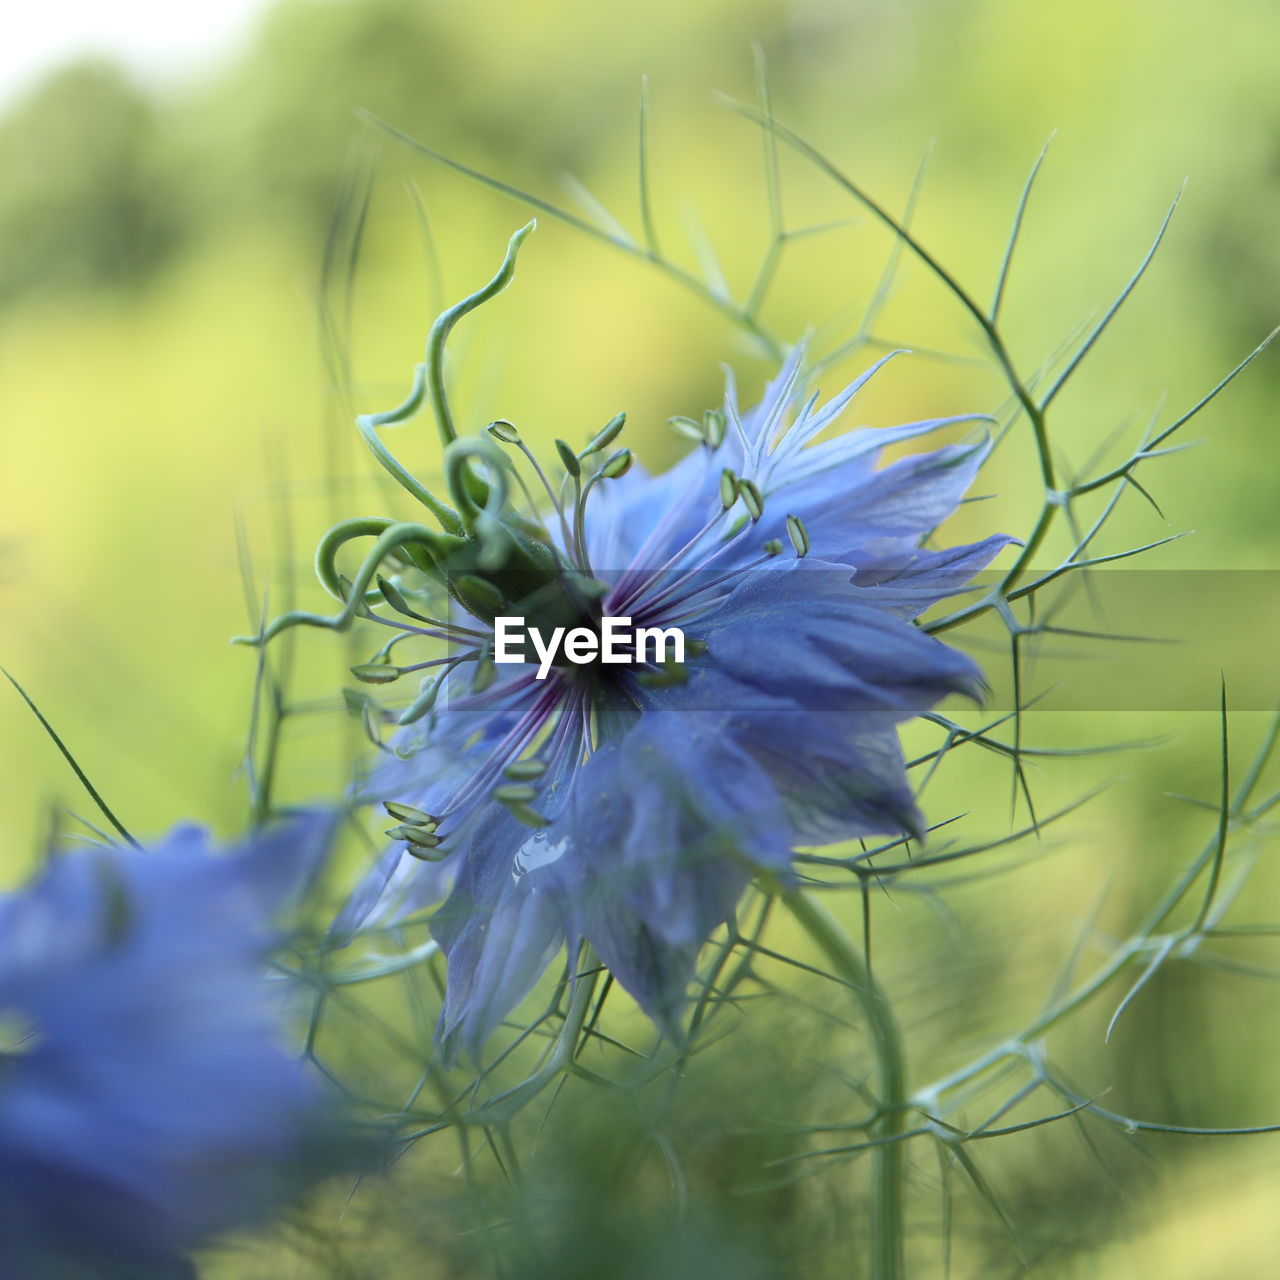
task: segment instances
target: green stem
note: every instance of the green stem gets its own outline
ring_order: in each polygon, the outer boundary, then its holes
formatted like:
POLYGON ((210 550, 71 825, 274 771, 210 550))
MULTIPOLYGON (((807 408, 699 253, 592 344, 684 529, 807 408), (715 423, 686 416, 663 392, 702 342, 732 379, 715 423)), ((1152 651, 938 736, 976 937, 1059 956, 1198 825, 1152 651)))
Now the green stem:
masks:
POLYGON ((413 546, 422 547, 434 561, 441 555, 441 548, 451 549, 458 541, 445 542, 450 537, 413 522, 393 522, 379 518, 356 518, 337 525, 326 534, 317 551, 317 574, 328 590, 341 597, 334 557, 339 546, 355 537, 376 536, 374 546, 366 556, 351 584, 342 610, 331 617, 304 611, 291 611, 278 617, 258 635, 233 637, 232 644, 263 646, 284 630, 301 625, 344 631, 366 605, 367 593, 383 561, 394 551, 413 546))
POLYGON ((546 1088, 562 1076, 575 1070, 578 1051, 600 973, 599 960, 589 943, 584 942, 579 951, 577 976, 572 984, 568 1009, 555 1041, 543 1065, 525 1081, 470 1110, 463 1117, 467 1123, 480 1124, 505 1123, 546 1088))
POLYGON ((438 501, 399 461, 382 442, 378 435, 379 427, 400 423, 413 416, 420 407, 425 393, 427 369, 424 363, 415 368, 413 385, 406 400, 394 409, 380 413, 361 415, 356 418, 356 425, 369 449, 380 464, 401 486, 431 511, 448 533, 461 534, 463 529, 457 514, 438 501))
POLYGON ((434 323, 428 338, 426 365, 426 383, 442 442, 447 446, 457 439, 457 432, 449 406, 445 387, 443 363, 445 342, 454 325, 465 315, 501 292, 513 278, 517 253, 524 240, 536 226, 536 220, 528 223, 511 236, 503 263, 493 278, 482 288, 443 312, 434 323))
POLYGON ((879 1143, 871 1152, 873 1163, 873 1208, 871 1227, 869 1275, 875 1280, 901 1280, 904 1274, 903 1194, 904 1182, 904 1133, 906 1114, 906 1070, 900 1034, 886 995, 874 980, 864 957, 826 907, 797 890, 782 895, 785 905, 824 954, 840 978, 849 985, 864 1014, 876 1057, 878 1117, 868 1136, 879 1143))
POLYGON ((764 327, 758 318, 746 306, 716 292, 697 277, 669 259, 651 252, 647 245, 641 245, 627 237, 616 235, 559 207, 461 163, 400 131, 370 112, 358 108, 356 115, 401 144, 489 188, 543 213, 591 238, 630 256, 649 262, 656 269, 697 296, 732 322, 744 328, 778 362, 787 354, 785 345, 764 327))

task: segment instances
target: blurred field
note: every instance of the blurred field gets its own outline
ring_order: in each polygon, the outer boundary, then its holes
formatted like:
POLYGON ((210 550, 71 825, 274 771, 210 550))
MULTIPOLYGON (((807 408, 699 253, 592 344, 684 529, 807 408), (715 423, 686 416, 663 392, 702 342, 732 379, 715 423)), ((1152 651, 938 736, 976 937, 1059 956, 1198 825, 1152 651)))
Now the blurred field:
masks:
MULTIPOLYGON (((254 561, 253 599, 311 598, 309 550, 334 514, 382 511, 389 502, 349 427, 351 414, 399 401, 435 310, 486 280, 526 210, 386 140, 352 115, 361 106, 446 153, 564 205, 569 169, 637 233, 635 130, 642 74, 649 77, 656 228, 664 249, 696 271, 692 209, 740 296, 768 235, 758 131, 709 100, 710 90, 753 98, 752 42, 767 52, 775 110, 898 213, 931 146, 915 231, 983 300, 989 296, 1022 181, 1051 130, 1057 131, 1014 266, 1005 322, 1027 369, 1115 296, 1140 259, 1185 176, 1191 181, 1156 264, 1058 410, 1055 441, 1068 474, 1121 427, 1134 438, 1165 392, 1175 413, 1191 405, 1279 322, 1280 100, 1274 85, 1280 9, 1258 0, 1222 12, 1192 4, 914 0, 900 5, 810 0, 612 6, 309 0, 281 5, 237 61, 161 98, 100 65, 67 69, 0 122, 0 662, 22 682, 128 825, 146 833, 193 815, 229 832, 246 821, 240 778, 254 656, 225 642, 250 626, 236 543, 239 517, 254 561), (321 303, 329 307, 354 392, 347 397, 322 340, 321 303), (373 178, 359 260, 347 264, 360 177, 373 178), (327 236, 340 251, 321 299, 327 236), (409 186, 430 215, 425 238, 409 186)), ((958 942, 916 900, 881 915, 887 972, 918 1018, 912 1045, 938 1071, 1036 1006, 1109 876, 1114 890, 1103 925, 1118 932, 1203 841, 1213 820, 1166 793, 1215 799, 1218 733, 1211 689, 1185 689, 1163 710, 1032 714, 1026 732, 1045 745, 1169 738, 1145 752, 1036 766, 1046 812, 1110 777, 1120 781, 1054 832, 1054 855, 953 894, 958 942)), ((649 268, 543 218, 509 292, 457 334, 456 401, 471 428, 501 414, 537 442, 579 438, 623 408, 651 466, 678 454, 665 417, 718 403, 726 361, 751 395, 770 368, 712 308, 649 268)), ((1280 1187, 1280 1137, 1154 1142, 1157 1167, 1120 1162, 1118 1192, 1058 1152, 1070 1135, 1034 1133, 997 1158, 993 1176, 1037 1230, 1038 1275, 1141 1278, 1272 1275, 1280 1245, 1270 1208, 1280 1187)), ((1107 1103, 1187 1125, 1279 1122, 1280 994, 1273 985, 1182 966, 1162 973, 1108 1047, 1092 1019, 1069 1050, 1085 1089, 1117 1084, 1107 1103)), ((1275 497, 1277 358, 1269 352, 1191 427, 1201 449, 1152 464, 1146 476, 1165 519, 1134 495, 1108 527, 1105 551, 1195 529, 1142 563, 1145 569, 1280 569, 1275 497)), ((854 218, 852 225, 797 241, 765 309, 780 336, 854 331, 892 241, 811 168, 784 156, 784 211, 794 226, 854 218)), ((36 857, 55 801, 89 814, 89 803, 19 699, 0 695, 0 809, 8 818, 0 879, 12 883, 36 857)), ((871 424, 996 407, 1003 393, 988 369, 918 356, 887 369, 858 405, 871 424)), ((906 264, 876 332, 889 342, 976 354, 978 337, 937 285, 906 264)), ((1038 503, 1027 441, 1001 451, 949 537, 1024 530, 1038 503)), ((353 736, 337 710, 305 720, 285 751, 287 794, 324 796, 347 778, 353 736)), ((1009 768, 961 753, 927 799, 931 817, 989 805, 974 821, 990 837, 1009 825, 1009 768)), ((1198 618, 1226 665, 1275 650, 1272 598, 1246 617, 1198 618)), ((1014 1273, 985 1222, 956 1249, 955 1275, 1014 1273)), ((303 685, 330 691, 346 666, 341 642, 306 638, 303 685)), ((401 1240, 432 1241, 433 1216, 388 1209, 385 1276, 401 1240)), ((216 1274, 320 1276, 293 1252, 216 1274)), ((1265 864, 1240 918, 1274 919, 1278 882, 1265 864)), ((434 436, 423 422, 395 438, 405 460, 429 468, 434 436)), ((1243 761, 1266 717, 1243 709, 1232 717, 1243 761)), ((879 352, 862 350, 823 379, 833 392, 879 352)), ((919 1275, 935 1274, 936 1256, 920 1243, 919 1275)), ((835 1275, 836 1243, 811 1270, 835 1275)))

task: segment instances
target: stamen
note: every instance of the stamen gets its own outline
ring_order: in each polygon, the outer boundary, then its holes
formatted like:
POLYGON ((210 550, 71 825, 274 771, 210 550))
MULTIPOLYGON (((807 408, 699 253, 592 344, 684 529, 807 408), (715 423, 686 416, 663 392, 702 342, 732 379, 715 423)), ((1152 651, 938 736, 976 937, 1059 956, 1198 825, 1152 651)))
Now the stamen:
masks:
POLYGON ((388 640, 369 660, 371 664, 389 661, 393 649, 404 641, 415 638, 416 632, 406 630, 399 632, 388 640))
MULTIPOLYGON (((536 674, 532 672, 503 683, 496 684, 485 690, 477 692, 470 692, 449 701, 447 711, 454 714, 474 711, 512 697, 537 684, 536 674)), ((440 676, 441 684, 452 672, 454 668, 440 676)))
POLYGON ((400 668, 392 665, 381 663, 366 663, 352 666, 349 671, 358 680, 364 683, 375 684, 389 684, 395 682, 402 673, 400 668))
POLYGON ((485 792, 514 756, 519 754, 555 712, 565 695, 561 681, 549 679, 543 683, 541 691, 516 723, 498 743, 442 809, 442 819, 465 809, 472 801, 485 792))
POLYGON ((471 692, 477 694, 483 692, 492 686, 497 677, 496 666, 491 656, 484 654, 476 660, 476 669, 471 682, 471 692))
POLYGON ((575 497, 574 518, 574 538, 580 571, 589 576, 594 573, 587 547, 585 518, 588 499, 593 488, 603 479, 615 479, 625 474, 631 467, 633 458, 630 449, 624 447, 613 454, 588 480, 585 486, 578 484, 575 497))
POLYGON ((522 439, 517 438, 514 442, 529 464, 546 492, 556 514, 566 551, 571 548, 572 542, 565 510, 562 501, 532 452, 522 439))
POLYGON ((588 457, 605 449, 614 441, 624 428, 626 420, 626 412, 621 412, 613 417, 589 442, 587 446, 577 455, 580 460, 584 460, 588 457))
POLYGON ((745 479, 739 479, 738 484, 739 493, 750 518, 753 523, 757 522, 762 518, 764 507, 764 500, 759 489, 752 481, 745 479))
POLYGON ((419 720, 433 708, 439 695, 452 671, 464 661, 475 656, 479 650, 471 650, 449 660, 443 672, 435 680, 423 680, 418 697, 402 712, 397 721, 398 725, 405 726, 419 720))
POLYGON ((394 840, 403 841, 407 851, 413 856, 425 861, 440 861, 447 855, 447 851, 442 851, 440 847, 444 838, 412 826, 400 825, 386 830, 386 834, 394 840))
POLYGON ((727 430, 727 423, 724 413, 718 409, 709 409, 704 414, 703 427, 706 444, 711 451, 717 451, 723 443, 727 430))
POLYGON ((578 456, 564 440, 556 439, 554 443, 562 464, 567 474, 576 481, 581 475, 581 466, 578 456))
POLYGON ((581 572, 589 574, 590 570, 586 547, 585 526, 585 510, 586 498, 596 477, 591 478, 584 489, 581 477, 581 467, 577 458, 563 441, 557 440, 556 445, 564 462, 566 455, 572 459, 573 469, 566 468, 567 478, 571 479, 574 487, 573 516, 573 540, 567 547, 575 566, 581 572))
POLYGON ((631 467, 633 460, 633 456, 630 448, 623 448, 614 453, 605 463, 598 474, 606 479, 616 479, 625 474, 631 467))
POLYGON ((544 828, 550 824, 550 820, 542 814, 526 806, 518 805, 512 805, 507 807, 510 814, 525 826, 533 829, 544 828))
MULTIPOLYGON (((614 587, 613 595, 617 598, 624 598, 644 572, 642 567, 655 552, 671 529, 679 527, 679 523, 688 516, 691 510, 702 495, 702 476, 695 476, 661 519, 657 521, 629 566, 623 571, 614 587)), ((710 523, 695 537, 694 542, 713 526, 721 513, 717 513, 710 523)))
POLYGON ((491 792, 491 797, 499 803, 506 805, 524 805, 536 798, 537 790, 534 786, 524 783, 513 782, 498 785, 491 792))
MULTIPOLYGON (((657 581, 658 575, 673 567, 686 554, 722 519, 725 513, 723 508, 711 521, 653 575, 627 598, 623 605, 611 604, 609 612, 634 616, 651 612, 657 605, 677 591, 686 583, 696 578, 718 559, 739 543, 752 527, 751 523, 745 523, 694 567, 689 569, 672 582, 667 584, 646 601, 640 601, 645 586, 657 581)), ((699 591, 707 589, 705 585, 699 591)))
POLYGON ((499 419, 490 423, 487 428, 488 433, 494 438, 505 444, 518 445, 522 442, 518 429, 510 421, 503 419, 499 419))
MULTIPOLYGON (((545 476, 540 471, 532 455, 524 445, 517 428, 509 420, 499 419, 490 423, 487 430, 491 437, 503 443, 517 446, 532 465, 554 503, 555 497, 545 476)), ((511 474, 520 488, 528 505, 529 514, 533 521, 538 522, 541 516, 540 510, 524 477, 519 471, 513 469, 511 474)))
POLYGON ((433 831, 439 824, 439 819, 423 810, 402 802, 392 801, 383 801, 383 807, 389 816, 399 822, 412 827, 422 828, 427 831, 433 831))
POLYGON ((454 661, 454 655, 403 666, 372 662, 351 667, 350 671, 361 682, 373 684, 388 684, 405 675, 446 665, 454 661))
POLYGON ((517 761, 507 765, 503 771, 505 776, 513 781, 527 782, 536 780, 544 776, 547 770, 547 765, 542 759, 530 758, 525 760, 517 761))
POLYGON ((504 597, 500 589, 487 579, 471 574, 463 574, 453 577, 451 584, 453 593, 469 612, 479 617, 494 616, 502 612, 504 605, 504 597))
POLYGON ((668 425, 680 435, 705 446, 713 452, 719 448, 725 437, 727 426, 724 415, 720 410, 713 409, 705 411, 702 422, 680 415, 671 416, 668 420, 668 425))
MULTIPOLYGON (((635 625, 652 625, 659 621, 666 625, 676 624, 697 616, 718 601, 704 602, 695 609, 690 607, 699 596, 759 567, 776 554, 768 549, 770 544, 765 544, 764 554, 748 563, 721 574, 711 580, 698 583, 694 588, 683 595, 677 594, 680 587, 697 578, 705 571, 716 557, 711 557, 696 569, 690 571, 649 600, 633 605, 632 614, 635 625), (682 607, 686 612, 674 614, 670 610, 682 607), (659 606, 665 606, 660 614, 659 606)), ((723 544, 727 550, 734 542, 723 544)), ((781 552, 781 543, 777 542, 777 551, 781 552)))
MULTIPOLYGON (((723 520, 726 508, 722 506, 711 517, 686 543, 675 552, 656 570, 641 577, 641 571, 637 566, 625 573, 610 595, 607 611, 616 615, 634 615, 643 592, 659 579, 660 575, 676 567, 681 559, 692 552, 699 542, 723 520), (631 589, 624 595, 622 589, 624 581, 631 589)), ((743 528, 709 554, 701 564, 659 592, 659 598, 712 562, 738 542, 749 525, 744 524, 743 528)), ((637 555, 636 566, 643 562, 637 555)), ((727 476, 734 473, 726 471, 727 476)))
POLYGON ((804 524, 800 518, 794 515, 787 515, 786 520, 786 527, 789 538, 798 558, 803 558, 810 549, 810 540, 804 524))
POLYGON ((401 639, 412 635, 458 643, 482 641, 487 638, 486 633, 452 623, 443 624, 436 629, 411 626, 371 613, 363 613, 362 619, 384 626, 393 628, 402 633, 401 639))
POLYGON ((390 607, 405 616, 411 617, 418 621, 432 625, 448 625, 445 622, 420 614, 411 608, 401 591, 383 575, 379 574, 375 579, 379 591, 383 598, 390 607))
POLYGON ((668 418, 667 423, 676 433, 697 443, 705 443, 706 437, 703 425, 692 419, 681 415, 676 415, 668 418))
MULTIPOLYGON (((458 655, 449 655, 399 667, 400 674, 413 674, 418 672, 452 664, 458 655)), ((482 651, 476 649, 470 649, 463 657, 474 657, 482 651)))
POLYGON ((684 664, 680 663, 664 663, 655 670, 642 672, 637 678, 637 682, 644 687, 658 689, 674 687, 687 683, 689 676, 684 664))

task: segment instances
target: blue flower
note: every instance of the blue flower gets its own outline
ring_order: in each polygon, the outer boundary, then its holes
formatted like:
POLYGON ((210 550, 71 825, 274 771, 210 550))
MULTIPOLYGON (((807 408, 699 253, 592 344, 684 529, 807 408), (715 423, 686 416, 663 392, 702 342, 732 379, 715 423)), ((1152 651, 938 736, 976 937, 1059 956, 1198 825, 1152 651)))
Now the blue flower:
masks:
POLYGON ((25 1278, 172 1277, 193 1275, 183 1255, 211 1234, 257 1217, 291 1186, 291 1171, 321 1114, 317 1087, 281 1049, 263 962, 274 941, 266 923, 327 846, 332 821, 316 814, 253 838, 231 856, 212 856, 204 831, 180 826, 150 852, 94 848, 59 857, 26 889, 0 898, 0 1235, 0 1275, 25 1278))
MULTIPOLYGON (((452 638, 459 644, 417 708, 367 788, 407 822, 336 924, 344 938, 370 918, 398 917, 444 899, 430 926, 448 955, 448 990, 438 1032, 446 1050, 476 1053, 565 944, 587 939, 623 986, 661 1026, 674 1027, 701 943, 728 916, 753 876, 790 882, 793 849, 871 834, 924 833, 897 738, 897 727, 953 692, 976 694, 981 678, 972 661, 913 626, 913 619, 970 580, 1009 540, 1000 536, 948 550, 927 550, 921 543, 958 505, 985 458, 986 442, 949 445, 879 466, 883 449, 970 418, 934 420, 879 430, 829 431, 876 367, 825 405, 803 389, 799 348, 753 410, 742 413, 731 379, 724 407, 699 423, 675 422, 701 444, 665 475, 647 476, 624 449, 590 470, 617 432, 615 423, 581 455, 559 446, 574 500, 554 512, 543 535, 487 506, 473 523, 497 553, 475 559, 453 593, 470 611, 452 622, 403 630, 452 638), (575 620, 629 617, 635 627, 682 628, 690 641, 682 664, 556 666, 541 680, 535 665, 493 666, 491 629, 498 614, 552 622, 568 597, 575 620), (552 566, 540 588, 535 573, 503 575, 500 534, 512 546, 550 547, 552 566)), ((533 459, 508 423, 490 433, 533 459)))

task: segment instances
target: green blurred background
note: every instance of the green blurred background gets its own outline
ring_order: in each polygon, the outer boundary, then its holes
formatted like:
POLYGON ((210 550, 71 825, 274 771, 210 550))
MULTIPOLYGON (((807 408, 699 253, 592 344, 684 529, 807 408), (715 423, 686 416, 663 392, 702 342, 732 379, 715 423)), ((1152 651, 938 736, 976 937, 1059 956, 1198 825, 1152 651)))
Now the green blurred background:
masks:
MULTIPOLYGON (((1050 6, 1007 0, 684 0, 629 6, 545 0, 535 8, 472 0, 294 0, 271 11, 237 56, 160 91, 104 62, 65 67, 5 110, 0 140, 0 660, 29 690, 123 819, 143 833, 192 815, 230 832, 244 823, 243 753, 254 657, 225 643, 248 626, 236 523, 276 608, 295 584, 308 600, 307 550, 335 513, 382 512, 390 501, 353 439, 349 415, 399 401, 435 310, 486 280, 525 210, 386 140, 352 114, 360 106, 466 163, 566 205, 570 171, 636 231, 636 125, 641 77, 648 75, 656 228, 668 253, 693 267, 700 221, 736 294, 744 293, 768 234, 758 132, 710 101, 710 90, 753 98, 753 42, 766 52, 776 111, 897 211, 932 146, 915 229, 980 297, 988 296, 1022 181, 1051 130, 1057 132, 1015 264, 1005 324, 1027 370, 1122 286, 1187 174, 1185 199, 1152 272, 1056 412, 1055 441, 1071 467, 1122 426, 1134 437, 1165 391, 1176 412, 1192 403, 1280 321, 1280 97, 1274 85, 1280 9, 1266 0, 1216 7, 1142 0, 1050 6), (363 176, 372 182, 358 261, 349 260, 363 176)), ((1176 707, 1212 705, 1213 688, 1170 689, 1167 711, 1095 710, 1030 717, 1037 740, 1067 744, 1171 736, 1141 754, 1038 765, 1046 808, 1120 774, 1109 793, 1056 831, 1058 852, 1007 879, 961 890, 956 913, 982 935, 942 977, 928 973, 906 922, 884 926, 919 1009, 972 1006, 968 1036, 995 1035, 1043 990, 1109 875, 1116 932, 1203 840, 1207 818, 1166 793, 1213 799, 1218 765, 1215 717, 1176 707)), ((456 402, 473 428, 501 414, 537 440, 577 439, 625 407, 643 457, 660 465, 680 448, 663 420, 717 403, 726 360, 753 394, 769 366, 716 311, 649 268, 544 218, 509 292, 457 334, 456 402)), ((1104 1188, 1089 1171, 1063 1172, 1048 1142, 1011 1153, 996 1175, 1045 1240, 1043 1275, 1190 1277, 1274 1275, 1279 1251, 1280 1138, 1158 1145, 1156 1167, 1104 1188)), ((1120 1039, 1073 1047, 1094 1083, 1116 1081, 1127 1106, 1182 1123, 1247 1124, 1279 1119, 1280 1000, 1269 984, 1177 968, 1160 978, 1120 1039)), ((1279 570, 1274 406, 1280 365, 1269 355, 1191 427, 1199 451, 1152 464, 1147 477, 1166 520, 1137 500, 1120 508, 1104 550, 1195 529, 1146 568, 1279 570)), ((853 218, 854 224, 798 241, 766 311, 786 339, 820 324, 832 338, 854 331, 892 240, 808 167, 784 157, 785 210, 794 226, 853 218)), ((15 881, 36 858, 55 802, 89 811, 57 753, 16 696, 0 696, 0 811, 7 815, 2 880, 15 881)), ((919 357, 888 370, 859 404, 871 424, 997 406, 1003 394, 989 368, 919 357)), ((977 337, 937 285, 908 265, 877 329, 886 340, 977 355, 977 337)), ((1030 448, 1012 439, 949 537, 1025 531, 1038 502, 1030 448)), ((292 795, 325 795, 347 778, 351 735, 336 706, 304 721, 285 751, 292 795)), ((930 816, 978 807, 988 835, 1008 825, 1008 772, 982 761, 940 778, 930 816)), ((1275 651, 1275 603, 1262 573, 1249 611, 1210 628, 1223 659, 1275 651)), ((304 644, 304 678, 323 692, 343 674, 342 645, 304 644)), ((395 438, 402 457, 429 472, 433 434, 421 423, 395 438)), ((1277 884, 1263 872, 1240 918, 1274 918, 1277 884)), ((227 1273, 320 1275, 292 1254, 227 1273)), ((964 1241, 955 1274, 1003 1274, 978 1246, 964 1241)), ((1264 718, 1243 709, 1232 718, 1243 756, 1264 718)), ((832 392, 877 353, 862 349, 824 379, 832 392)))

